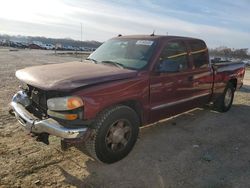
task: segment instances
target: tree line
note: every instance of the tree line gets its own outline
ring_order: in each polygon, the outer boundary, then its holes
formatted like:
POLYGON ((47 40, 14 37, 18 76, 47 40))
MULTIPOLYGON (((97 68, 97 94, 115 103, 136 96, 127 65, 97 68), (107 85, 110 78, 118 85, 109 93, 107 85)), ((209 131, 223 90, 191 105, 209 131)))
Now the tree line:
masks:
POLYGON ((219 48, 209 49, 210 55, 218 57, 234 58, 245 59, 250 59, 250 55, 248 51, 248 48, 242 48, 238 49, 225 47, 217 47, 219 48))

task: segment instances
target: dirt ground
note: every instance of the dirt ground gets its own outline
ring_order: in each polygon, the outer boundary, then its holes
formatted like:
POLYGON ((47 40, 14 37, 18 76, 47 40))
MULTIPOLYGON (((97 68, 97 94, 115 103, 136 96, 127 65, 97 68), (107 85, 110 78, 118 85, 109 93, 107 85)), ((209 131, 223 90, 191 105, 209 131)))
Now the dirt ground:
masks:
POLYGON ((0 148, 0 187, 115 187, 150 187, 169 187, 207 187, 211 188, 250 187, 250 80, 250 71, 247 71, 245 83, 249 84, 236 93, 232 109, 226 113, 218 113, 208 109, 197 109, 166 121, 161 122, 141 130, 139 139, 133 151, 124 159, 112 165, 101 164, 93 160, 76 148, 72 148, 65 152, 60 151, 59 139, 50 137, 51 145, 47 146, 41 143, 36 142, 23 131, 15 119, 8 114, 8 105, 19 84, 14 75, 15 71, 26 66, 65 62, 76 60, 76 58, 67 56, 56 56, 52 52, 36 50, 28 50, 10 51, 6 49, 0 49, 0 148))

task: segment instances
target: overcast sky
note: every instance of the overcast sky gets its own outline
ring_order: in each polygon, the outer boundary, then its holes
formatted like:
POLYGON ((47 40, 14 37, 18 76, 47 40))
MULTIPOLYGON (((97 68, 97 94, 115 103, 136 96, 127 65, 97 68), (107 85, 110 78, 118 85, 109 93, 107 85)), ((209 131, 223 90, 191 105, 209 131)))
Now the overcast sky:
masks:
POLYGON ((158 1, 140 0, 109 1, 105 0, 100 1, 90 0, 0 0, 0 33, 4 33, 14 35, 19 35, 41 36, 59 38, 67 38, 80 39, 81 22, 83 25, 83 40, 95 40, 104 41, 119 34, 127 35, 130 34, 151 34, 154 29, 157 34, 179 35, 197 37, 204 39, 210 47, 213 47, 225 45, 230 47, 241 48, 245 47, 250 48, 250 0, 174 0, 162 0, 158 1))

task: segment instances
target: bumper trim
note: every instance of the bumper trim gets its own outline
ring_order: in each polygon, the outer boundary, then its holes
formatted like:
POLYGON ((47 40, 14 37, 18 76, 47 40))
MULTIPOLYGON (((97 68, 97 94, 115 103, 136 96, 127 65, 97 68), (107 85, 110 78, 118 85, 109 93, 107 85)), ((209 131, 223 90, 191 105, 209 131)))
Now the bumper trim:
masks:
POLYGON ((19 103, 12 101, 11 104, 10 104, 16 117, 16 118, 23 127, 27 130, 33 133, 48 133, 48 134, 63 138, 71 139, 78 138, 82 137, 87 132, 88 128, 84 127, 73 129, 66 128, 64 127, 55 120, 51 118, 46 119, 42 120, 37 119, 34 115, 27 111, 24 106, 19 103))

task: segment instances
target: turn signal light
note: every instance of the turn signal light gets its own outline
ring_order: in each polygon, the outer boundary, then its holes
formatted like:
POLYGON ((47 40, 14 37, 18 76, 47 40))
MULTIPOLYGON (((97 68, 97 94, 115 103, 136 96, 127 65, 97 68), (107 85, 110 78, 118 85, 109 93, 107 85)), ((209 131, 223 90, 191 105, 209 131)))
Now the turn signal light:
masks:
POLYGON ((73 120, 77 119, 78 115, 77 117, 77 114, 66 114, 64 115, 66 120, 73 120))
POLYGON ((78 116, 77 114, 67 114, 56 112, 49 110, 48 109, 47 114, 50 116, 55 117, 60 119, 69 120, 75 120, 79 117, 78 116))
POLYGON ((69 98, 67 101, 67 108, 70 110, 78 108, 82 106, 83 106, 83 101, 78 97, 71 97, 73 98, 69 98))

